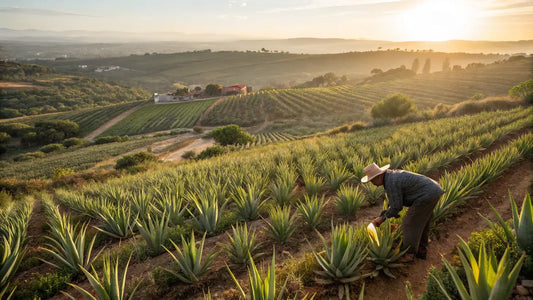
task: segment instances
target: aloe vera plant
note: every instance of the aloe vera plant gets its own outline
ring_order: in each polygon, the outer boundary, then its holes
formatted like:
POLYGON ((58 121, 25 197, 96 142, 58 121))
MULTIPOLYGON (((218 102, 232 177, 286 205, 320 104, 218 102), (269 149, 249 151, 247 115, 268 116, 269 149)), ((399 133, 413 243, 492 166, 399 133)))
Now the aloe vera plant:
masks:
POLYGON ((365 199, 372 205, 376 205, 377 203, 381 198, 384 192, 384 191, 383 187, 379 186, 375 186, 372 184, 365 184, 363 186, 365 190, 365 199))
POLYGON ((241 295, 242 299, 259 300, 281 300, 283 296, 285 288, 285 283, 279 292, 276 291, 275 259, 275 252, 273 255, 271 263, 264 278, 261 277, 261 272, 257 268, 252 258, 250 258, 250 264, 248 270, 249 285, 248 290, 249 294, 247 295, 244 289, 236 278, 232 271, 227 267, 229 273, 236 285, 240 295, 241 295))
MULTIPOLYGON (((120 275, 118 261, 117 259, 114 264, 108 259, 103 260, 102 276, 101 278, 92 266, 92 273, 83 268, 82 270, 98 297, 95 297, 88 291, 77 285, 69 283, 69 285, 73 287, 82 294, 85 298, 93 300, 102 299, 117 300, 128 299, 132 299, 139 285, 139 283, 129 295, 125 295, 126 287, 126 278, 128 266, 131 258, 127 262, 122 275, 120 275)), ((75 299, 74 297, 67 293, 63 293, 70 299, 75 299)))
POLYGON ((295 197, 295 191, 296 187, 294 183, 288 184, 281 182, 277 182, 270 185, 270 193, 271 197, 277 205, 282 206, 288 205, 292 202, 295 197))
POLYGON ((365 198, 363 194, 359 190, 359 186, 355 189, 347 185, 343 185, 337 193, 335 200, 336 207, 339 212, 346 217, 351 218, 355 218, 355 215, 365 198))
POLYGON ((262 253, 258 253, 259 247, 260 249, 262 243, 256 240, 256 234, 255 230, 251 232, 248 229, 246 223, 243 225, 238 225, 232 226, 232 234, 227 233, 230 240, 227 244, 223 244, 223 248, 230 260, 233 264, 242 265, 247 265, 250 261, 250 257, 255 259, 262 255, 262 253))
POLYGON ((205 274, 208 271, 211 264, 217 253, 208 254, 205 258, 203 254, 206 234, 204 233, 201 242, 196 242, 193 231, 188 242, 182 235, 182 250, 171 239, 171 242, 177 253, 176 255, 166 248, 165 249, 172 257, 174 261, 178 266, 178 273, 170 270, 169 271, 180 280, 186 283, 195 283, 199 281, 201 276, 205 274))
POLYGON ((385 221, 376 231, 376 236, 370 240, 368 247, 369 253, 367 259, 376 267, 372 273, 373 278, 374 277, 378 276, 381 271, 386 275, 392 278, 396 278, 391 271, 392 268, 400 267, 404 265, 395 262, 406 253, 408 249, 401 251, 399 243, 394 248, 394 244, 399 238, 400 234, 399 230, 392 232, 389 220, 385 221))
POLYGON ((312 195, 316 195, 325 185, 326 180, 323 178, 314 174, 310 174, 308 175, 304 175, 303 178, 304 183, 307 194, 312 195))
POLYGON ((352 177, 352 176, 348 171, 345 166, 338 163, 333 163, 332 165, 325 167, 324 175, 332 191, 337 191, 341 185, 352 177))
MULTIPOLYGON (((505 252, 499 263, 492 250, 487 253, 484 243, 480 246, 479 254, 475 256, 466 242, 461 239, 459 249, 459 256, 468 281, 468 289, 464 285, 454 267, 443 257, 444 264, 451 275, 454 283, 462 300, 501 299, 509 299, 525 258, 525 254, 523 254, 514 266, 510 262, 509 247, 505 252)), ((448 294, 442 282, 432 274, 431 274, 443 293, 448 299, 452 299, 448 294)))
POLYGON ((529 192, 526 193, 519 215, 517 205, 510 192, 509 194, 513 219, 512 226, 509 226, 495 208, 491 205, 493 211, 497 217, 499 225, 503 228, 503 233, 501 234, 496 229, 494 223, 487 218, 482 216, 488 223, 490 227, 493 231, 501 240, 509 245, 513 244, 516 241, 519 247, 529 255, 533 254, 533 242, 531 238, 533 235, 533 208, 529 192))
POLYGON ((10 215, 3 216, 0 233, 1 233, 0 252, 0 298, 9 298, 13 291, 8 288, 9 281, 17 271, 20 264, 26 252, 27 239, 26 235, 26 231, 29 219, 32 209, 29 205, 23 204, 23 206, 14 208, 12 214, 10 215))
POLYGON ((290 215, 290 208, 288 207, 280 208, 282 207, 276 207, 270 211, 270 222, 267 221, 267 228, 266 230, 272 238, 281 244, 285 244, 295 231, 297 227, 295 222, 296 218, 296 214, 290 215))
POLYGON ((246 189, 240 187, 236 187, 232 197, 237 207, 239 214, 245 221, 254 220, 259 217, 259 209, 263 206, 264 202, 262 198, 264 193, 264 189, 257 185, 249 184, 246 189))
POLYGON ((93 236, 92 240, 88 240, 86 232, 88 227, 88 223, 82 224, 73 224, 67 216, 61 214, 56 206, 51 206, 49 210, 50 219, 49 223, 51 236, 44 236, 48 242, 43 249, 59 262, 59 264, 44 260, 47 263, 57 268, 65 267, 77 274, 82 272, 82 268, 87 269, 98 255, 92 257, 92 249, 97 235, 93 236))
POLYGON ((160 216, 156 216, 152 214, 148 214, 143 220, 137 220, 136 225, 141 235, 146 242, 149 249, 151 255, 157 255, 163 253, 163 244, 167 241, 168 237, 168 228, 169 218, 167 213, 163 212, 160 216))
POLYGON ((99 231, 112 237, 120 239, 127 238, 133 235, 133 229, 135 225, 136 221, 136 217, 132 214, 130 209, 123 206, 117 207, 109 206, 103 206, 98 213, 98 217, 102 223, 99 227, 94 227, 99 230, 99 231))
POLYGON ((219 204, 219 198, 212 194, 211 196, 204 194, 197 194, 189 193, 188 198, 193 202, 196 214, 189 210, 188 211, 195 221, 197 225, 201 230, 209 235, 214 235, 218 230, 218 225, 221 218, 223 212, 228 202, 224 202, 220 207, 219 204))
POLYGON ((181 187, 169 188, 162 190, 156 189, 156 198, 158 201, 158 207, 156 208, 160 211, 166 211, 170 218, 169 222, 173 225, 179 225, 184 219, 185 214, 187 210, 183 200, 182 193, 183 187, 179 186, 181 187))
POLYGON ((339 294, 342 295, 345 293, 349 295, 349 284, 358 280, 366 276, 359 274, 365 263, 368 252, 366 248, 366 244, 362 242, 361 235, 358 235, 352 226, 346 225, 340 225, 336 226, 332 226, 331 241, 331 248, 320 233, 318 234, 324 246, 324 252, 319 253, 313 252, 316 259, 322 270, 315 271, 319 277, 315 280, 321 284, 339 284, 339 294))
POLYGON ((303 201, 299 204, 297 209, 301 219, 311 228, 314 229, 320 224, 323 211, 328 201, 324 201, 324 195, 319 199, 316 194, 312 196, 305 195, 303 201))

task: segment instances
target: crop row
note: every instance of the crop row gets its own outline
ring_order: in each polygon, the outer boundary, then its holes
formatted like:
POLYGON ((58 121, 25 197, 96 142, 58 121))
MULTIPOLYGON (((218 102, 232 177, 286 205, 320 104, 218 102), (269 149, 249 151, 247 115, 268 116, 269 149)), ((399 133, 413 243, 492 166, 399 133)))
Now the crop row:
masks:
POLYGON ((298 138, 288 133, 274 132, 270 132, 266 133, 254 134, 255 140, 256 141, 249 143, 248 143, 241 148, 246 149, 256 146, 264 145, 272 143, 291 141, 295 140, 298 138))
MULTIPOLYGON (((317 171, 317 162, 307 153, 299 153, 294 162, 284 161, 262 169, 258 166, 235 170, 231 173, 217 174, 213 168, 211 173, 195 170, 187 174, 178 171, 174 177, 151 177, 150 187, 140 188, 131 186, 105 185, 87 189, 84 194, 75 195, 69 192, 57 192, 61 202, 100 221, 100 230, 121 237, 127 237, 137 229, 155 256, 165 250, 161 246, 168 237, 168 225, 191 221, 197 229, 210 235, 216 234, 220 229, 222 217, 228 210, 235 211, 241 220, 252 220, 257 218, 261 208, 268 200, 287 205, 293 203, 294 189, 299 178, 303 181, 306 193, 293 214, 287 207, 271 209, 267 231, 273 239, 283 244, 289 239, 294 231, 296 213, 309 227, 315 224, 325 203, 319 192, 326 187, 337 192, 336 202, 339 209, 343 209, 342 203, 352 201, 361 202, 361 195, 347 183, 351 177, 358 177, 336 161, 323 163, 321 171, 317 171), (224 181, 221 175, 230 176, 224 181)), ((381 270, 390 277, 394 262, 399 256, 393 245, 394 239, 389 227, 385 226, 379 231, 376 242, 365 237, 363 228, 355 229, 346 226, 332 227, 332 244, 324 243, 326 254, 314 253, 323 270, 319 273, 322 283, 345 283, 358 279, 359 272, 367 261, 371 261, 376 268, 372 276, 379 274, 381 270), (354 265, 347 266, 328 254, 338 250, 353 258, 354 265), (335 248, 337 238, 342 245, 346 239, 358 247, 335 248), (345 270, 353 270, 350 275, 345 270)), ((438 218, 450 213, 457 207, 448 203, 460 203, 478 192, 480 186, 493 180, 526 153, 531 154, 533 135, 528 133, 511 144, 463 169, 445 176, 441 179, 440 184, 447 187, 445 196, 436 210, 438 218)), ((491 136, 496 140, 507 132, 531 125, 531 118, 515 111, 515 115, 507 113, 495 118, 497 114, 485 114, 485 120, 471 118, 467 123, 464 117, 453 124, 461 126, 471 125, 470 138, 459 139, 461 145, 470 151, 462 154, 467 156, 476 151, 491 136), (503 115, 513 121, 506 121, 503 115), (478 143, 476 147, 470 147, 474 143, 478 143), (501 126, 493 131, 495 125, 501 126)), ((441 121, 431 125, 428 130, 422 126, 409 129, 414 131, 411 142, 399 147, 410 146, 403 149, 402 154, 408 157, 415 155, 430 156, 453 148, 442 142, 442 149, 429 147, 432 138, 462 136, 452 131, 454 126, 441 121), (417 143, 414 137, 422 131, 426 133, 433 131, 433 136, 427 135, 427 140, 417 143)), ((197 254, 202 252, 203 242, 197 245, 192 234, 190 240, 182 239, 182 247, 175 246, 178 256, 173 259, 179 264, 187 260, 183 256, 189 247, 195 247, 197 254)), ((206 261, 203 273, 180 267, 176 277, 185 282, 196 282, 210 266, 206 261)), ((396 143, 387 143, 397 134, 406 138, 400 129, 392 137, 383 139, 378 145, 394 148, 396 143)), ((233 230, 233 240, 251 232, 237 226, 233 230)), ((438 168, 451 163, 447 161, 434 167, 438 168)), ((237 254, 236 249, 228 249, 229 253, 237 254)), ((457 160, 462 157, 459 153, 453 158, 457 160)), ((404 162, 416 163, 416 158, 404 162)), ((371 189, 366 195, 374 193, 371 189)), ((370 136, 369 141, 377 137, 370 136)))
POLYGON ((49 178, 54 174, 54 170, 60 168, 66 169, 67 168, 77 171, 81 171, 92 167, 97 163, 133 150, 147 146, 165 137, 135 139, 124 142, 95 145, 71 150, 70 148, 64 152, 54 153, 50 153, 44 158, 37 158, 32 160, 17 162, 11 162, 2 166, 0 178, 8 178, 13 177, 21 179, 49 178))
POLYGON ((0 298, 8 300, 14 289, 10 287, 10 280, 15 274, 27 250, 28 239, 27 232, 30 216, 32 212, 33 206, 29 199, 21 200, 9 207, 0 209, 0 298))
POLYGON ((466 100, 479 92, 487 96, 498 96, 507 94, 508 88, 528 78, 528 64, 512 65, 516 68, 508 68, 507 64, 490 65, 483 69, 435 74, 388 82, 360 85, 349 85, 321 88, 295 89, 285 89, 262 91, 243 96, 228 97, 214 107, 203 121, 203 125, 217 125, 233 123, 243 126, 248 126, 260 123, 266 119, 271 120, 301 118, 312 118, 313 120, 338 118, 342 115, 352 115, 358 120, 368 120, 370 116, 368 107, 391 93, 403 93, 413 98, 419 109, 431 109, 438 103, 451 104, 466 100))
POLYGON ((198 101, 174 104, 157 104, 145 106, 134 112, 101 134, 104 136, 111 135, 128 135, 141 134, 151 132, 167 130, 178 128, 192 127, 196 122, 203 112, 213 104, 215 100, 209 100, 205 101, 198 101))

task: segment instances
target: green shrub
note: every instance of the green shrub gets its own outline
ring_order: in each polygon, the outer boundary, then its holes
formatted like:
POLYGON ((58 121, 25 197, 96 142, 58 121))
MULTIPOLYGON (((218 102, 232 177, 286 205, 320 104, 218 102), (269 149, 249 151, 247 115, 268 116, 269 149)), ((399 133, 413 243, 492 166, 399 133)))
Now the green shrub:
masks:
POLYGON ((193 150, 188 150, 190 151, 186 151, 181 157, 185 159, 194 159, 196 155, 195 151, 193 150))
POLYGON ((3 123, 1 124, 0 125, 0 131, 8 133, 10 136, 15 137, 20 137, 25 133, 34 128, 32 126, 22 123, 3 123))
POLYGON ((204 159, 221 155, 225 153, 226 151, 224 147, 217 145, 210 147, 207 148, 197 155, 197 158, 200 159, 204 159))
POLYGON ((47 299, 55 295, 68 286, 67 283, 71 281, 72 278, 72 274, 52 273, 48 273, 44 275, 38 274, 36 278, 28 282, 22 282, 18 284, 12 299, 47 299))
POLYGON ((19 155, 14 158, 15 161, 24 161, 31 160, 37 158, 42 158, 46 156, 45 153, 38 151, 34 152, 30 152, 22 154, 19 155))
POLYGON ((118 136, 106 136, 102 137, 98 137, 94 142, 96 144, 103 144, 116 142, 120 142, 124 141, 122 137, 118 136))
POLYGON ((416 107, 413 100, 409 96, 402 94, 397 93, 389 95, 374 105, 371 110, 371 114, 374 119, 382 118, 387 119, 400 117, 412 112, 416 111, 416 107))
POLYGON ((519 101, 514 100, 507 97, 491 97, 481 100, 471 100, 460 102, 451 107, 447 114, 451 116, 459 116, 479 113, 485 111, 508 110, 516 107, 521 105, 522 103, 519 101))
POLYGON ((5 143, 10 140, 11 136, 8 133, 4 132, 0 132, 0 143, 5 143))
POLYGON ((67 147, 68 148, 75 146, 80 146, 84 144, 85 144, 85 140, 80 138, 68 138, 63 141, 63 146, 67 147))
POLYGON ((45 153, 49 153, 51 152, 63 150, 65 148, 62 144, 56 143, 52 143, 54 144, 49 144, 44 146, 40 148, 40 152, 41 151, 45 153))
MULTIPOLYGON (((451 275, 443 265, 443 269, 438 270, 433 267, 431 268, 429 274, 432 274, 427 277, 426 288, 426 293, 420 298, 423 300, 447 300, 447 298, 442 292, 438 284, 433 277, 434 276, 442 282, 444 287, 449 295, 454 299, 460 299, 459 293, 456 288, 451 275)), ((458 273, 462 281, 466 284, 466 276, 463 269, 459 267, 458 273)))
POLYGON ((11 194, 6 191, 2 190, 0 192, 0 209, 6 208, 12 204, 13 198, 11 194))
POLYGON ((361 121, 358 121, 353 123, 349 126, 348 132, 352 132, 364 129, 367 127, 367 124, 361 121))
POLYGON ((123 169, 130 168, 136 166, 140 164, 157 161, 157 157, 154 155, 150 153, 146 152, 138 152, 138 153, 130 155, 126 155, 119 159, 115 165, 115 169, 123 169))
POLYGON ((247 132, 243 130, 240 126, 233 124, 228 125, 215 128, 212 132, 208 134, 208 136, 214 138, 216 142, 222 145, 230 145, 241 144, 243 145, 254 141, 254 137, 247 132))
POLYGON ((194 126, 193 129, 194 132, 197 133, 203 133, 204 131, 204 129, 202 127, 198 126, 194 126))

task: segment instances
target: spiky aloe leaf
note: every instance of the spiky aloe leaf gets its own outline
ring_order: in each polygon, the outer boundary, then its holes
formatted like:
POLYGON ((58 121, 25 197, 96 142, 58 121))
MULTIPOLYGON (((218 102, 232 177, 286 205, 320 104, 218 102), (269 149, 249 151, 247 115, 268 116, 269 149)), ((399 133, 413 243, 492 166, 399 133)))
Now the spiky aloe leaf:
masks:
POLYGON ((511 197, 513 213, 513 223, 515 227, 516 236, 517 242, 519 247, 525 251, 531 256, 533 253, 533 207, 531 201, 531 197, 529 193, 526 193, 523 203, 521 211, 518 217, 517 205, 511 197))
POLYGON ((313 229, 317 227, 320 224, 323 211, 328 201, 324 201, 324 195, 319 199, 316 194, 312 196, 304 195, 304 201, 300 202, 297 209, 301 219, 310 227, 313 229))
MULTIPOLYGON (((113 266, 112 263, 108 258, 103 260, 102 276, 101 278, 92 266, 92 273, 84 268, 81 269, 96 293, 97 297, 95 297, 88 291, 77 285, 69 283, 69 285, 73 287, 81 293, 85 297, 89 299, 106 299, 113 300, 132 299, 140 283, 135 287, 128 297, 125 297, 127 270, 131 259, 130 255, 121 277, 120 275, 118 261, 117 259, 113 266)), ((76 299, 67 293, 63 293, 71 299, 76 299)))
POLYGON ((399 234, 398 230, 392 233, 390 223, 387 219, 376 231, 376 238, 371 239, 368 247, 369 251, 368 260, 374 264, 375 269, 372 275, 377 276, 381 270, 386 275, 393 278, 397 278, 391 272, 392 268, 400 267, 403 265, 395 262, 409 250, 407 249, 400 251, 400 243, 394 247, 395 240, 398 240, 399 234))
POLYGON ((267 231, 273 239, 282 244, 286 243, 295 231, 297 227, 295 220, 296 220, 296 214, 290 215, 290 208, 288 207, 282 208, 278 207, 271 210, 270 215, 270 222, 267 221, 267 231))
MULTIPOLYGON (((514 266, 510 262, 509 248, 507 248, 502 258, 499 262, 491 250, 488 254, 483 242, 481 246, 477 257, 473 254, 467 243, 462 239, 460 239, 459 253, 463 268, 466 274, 468 285, 468 290, 464 285, 457 272, 453 266, 443 257, 444 264, 449 272, 462 300, 501 299, 509 299, 525 258, 525 254, 523 254, 514 266)), ((451 300, 442 282, 432 274, 431 275, 438 284, 444 295, 451 300)))
POLYGON ((256 241, 256 237, 255 230, 251 232, 248 229, 246 223, 241 226, 237 224, 236 226, 232 226, 232 234, 227 233, 230 240, 229 242, 223 245, 223 248, 232 263, 241 265, 245 265, 250 262, 249 257, 256 258, 263 254, 257 252, 262 243, 256 241))
POLYGON ((196 241, 194 235, 193 231, 188 242, 182 235, 182 250, 171 240, 172 243, 178 255, 175 255, 165 247, 165 249, 172 257, 175 262, 178 266, 178 272, 176 272, 169 270, 168 271, 175 275, 178 279, 186 283, 194 283, 198 282, 200 277, 208 271, 211 264, 217 253, 213 253, 204 258, 203 254, 206 235, 205 232, 202 239, 198 244, 196 241))

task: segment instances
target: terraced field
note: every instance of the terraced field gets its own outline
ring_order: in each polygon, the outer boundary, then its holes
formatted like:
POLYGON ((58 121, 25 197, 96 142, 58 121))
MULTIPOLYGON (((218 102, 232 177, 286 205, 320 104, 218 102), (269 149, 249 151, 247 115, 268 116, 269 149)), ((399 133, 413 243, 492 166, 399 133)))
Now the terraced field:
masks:
POLYGON ((1 121, 6 123, 17 122, 28 124, 33 124, 40 121, 51 120, 53 119, 70 120, 78 123, 80 130, 79 136, 85 136, 110 120, 133 107, 147 103, 146 101, 139 101, 137 102, 133 102, 97 108, 81 110, 73 112, 57 113, 44 115, 25 117, 5 120, 1 121))
POLYGON ((361 120, 366 121, 370 120, 369 110, 373 104, 389 94, 394 93, 402 93, 412 97, 419 109, 432 109, 437 103, 452 104, 466 100, 479 92, 487 96, 497 96, 506 95, 511 87, 529 78, 531 74, 532 66, 531 60, 517 61, 491 64, 486 66, 467 70, 416 76, 415 78, 361 85, 348 85, 322 88, 300 89, 290 89, 259 91, 249 95, 229 97, 215 106, 203 120, 202 125, 217 125, 235 123, 244 126, 248 126, 261 123, 267 119, 271 121, 299 123, 301 125, 329 127, 339 125, 345 122, 361 120))
POLYGON ((101 134, 102 136, 115 135, 131 135, 180 128, 192 127, 196 122, 204 111, 212 105, 217 100, 196 101, 184 103, 168 104, 157 104, 148 105, 134 112, 101 134))
POLYGON ((257 146, 275 143, 281 142, 292 141, 298 139, 298 137, 292 135, 287 133, 275 132, 266 132, 268 133, 264 133, 256 134, 254 135, 255 139, 255 141, 242 146, 245 149, 257 146))

